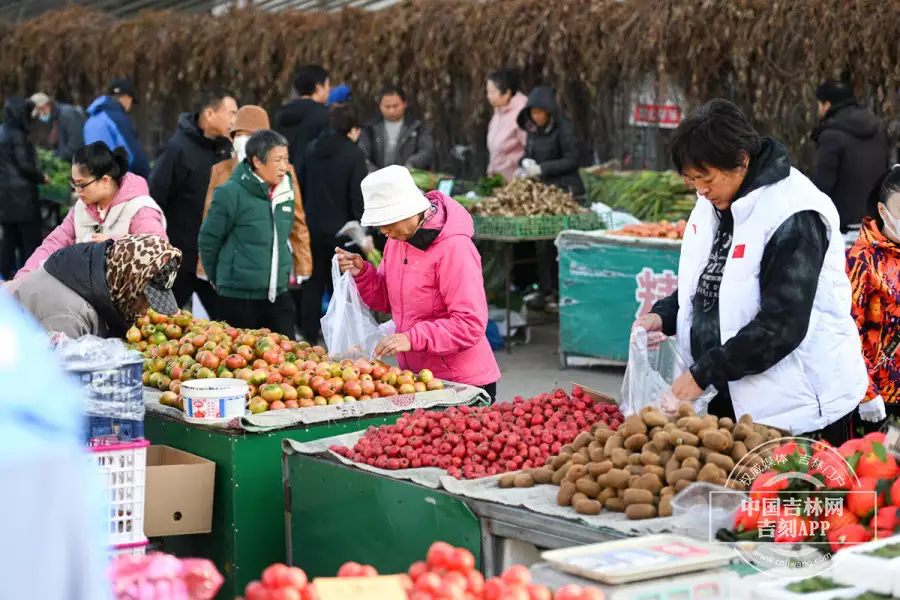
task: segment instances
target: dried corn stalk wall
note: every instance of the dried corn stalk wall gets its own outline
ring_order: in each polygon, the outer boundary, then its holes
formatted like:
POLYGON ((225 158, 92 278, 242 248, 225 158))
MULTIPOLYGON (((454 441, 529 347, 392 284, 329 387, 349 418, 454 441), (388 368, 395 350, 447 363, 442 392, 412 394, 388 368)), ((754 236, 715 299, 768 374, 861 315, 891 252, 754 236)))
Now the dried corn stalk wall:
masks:
POLYGON ((331 69, 334 81, 347 81, 370 110, 369 99, 383 82, 393 80, 408 89, 416 106, 436 127, 441 165, 448 168, 452 144, 475 145, 477 167, 484 167, 484 130, 490 114, 482 89, 486 72, 510 63, 523 67, 529 84, 552 84, 585 143, 586 157, 596 151, 601 159, 622 158, 634 129, 627 127, 621 101, 647 73, 660 72, 682 87, 693 105, 720 94, 742 104, 762 131, 780 136, 803 160, 809 160, 809 132, 815 120, 812 97, 816 82, 850 65, 858 91, 878 104, 876 109, 892 117, 891 105, 900 83, 900 49, 892 32, 900 30, 900 3, 853 0, 632 0, 625 2, 606 0, 497 0, 485 3, 466 0, 421 0, 374 13, 350 10, 336 13, 265 13, 245 11, 222 17, 153 13, 120 22, 78 9, 52 14, 14 28, 0 26, 0 95, 44 89, 85 106, 116 74, 134 77, 143 98, 137 117, 145 139, 174 129, 174 117, 204 85, 219 84, 235 90, 243 101, 275 107, 287 96, 295 65, 320 61, 331 69))

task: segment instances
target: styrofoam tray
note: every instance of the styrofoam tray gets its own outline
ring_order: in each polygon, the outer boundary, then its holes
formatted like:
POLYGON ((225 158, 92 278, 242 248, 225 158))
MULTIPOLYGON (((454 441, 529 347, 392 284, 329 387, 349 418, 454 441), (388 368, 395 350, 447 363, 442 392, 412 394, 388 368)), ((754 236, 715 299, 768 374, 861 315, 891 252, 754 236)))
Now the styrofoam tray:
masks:
POLYGON ((685 536, 670 534, 663 534, 621 540, 544 552, 542 558, 560 570, 600 582, 615 585, 655 578, 682 574, 726 565, 737 557, 736 552, 725 545, 699 541, 685 536))
MULTIPOLYGON (((811 593, 799 593, 788 590, 787 586, 793 582, 780 580, 773 580, 769 582, 760 583, 753 586, 753 600, 827 600, 850 599, 856 598, 866 592, 865 588, 850 586, 826 591, 811 593)), ((825 578, 830 576, 826 573, 825 578)))
POLYGON ((900 544, 900 536, 894 536, 842 549, 834 558, 834 565, 829 573, 834 581, 841 584, 855 586, 863 583, 867 590, 882 594, 896 596, 900 595, 900 557, 891 559, 872 556, 868 553, 878 548, 889 545, 900 544), (861 574, 864 574, 864 582, 860 581, 861 574))

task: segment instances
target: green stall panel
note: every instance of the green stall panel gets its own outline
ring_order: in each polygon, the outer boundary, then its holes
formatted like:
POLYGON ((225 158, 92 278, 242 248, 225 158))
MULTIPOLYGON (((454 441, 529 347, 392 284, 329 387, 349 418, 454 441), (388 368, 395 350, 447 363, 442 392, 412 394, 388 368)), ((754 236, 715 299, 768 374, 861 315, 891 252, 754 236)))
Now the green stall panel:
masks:
POLYGON ((644 240, 581 232, 564 232, 557 238, 559 277, 560 356, 564 366, 571 356, 594 358, 610 364, 624 364, 627 360, 631 327, 635 319, 649 310, 656 301, 674 292, 677 286, 677 272, 681 243, 667 240, 644 240))
MULTIPOLYGON (((195 426, 147 413, 144 434, 154 445, 166 445, 213 461, 216 466, 212 530, 209 534, 167 537, 153 540, 164 551, 180 557, 198 557, 211 559, 226 579, 218 598, 230 600, 242 594, 247 582, 258 578, 265 567, 273 563, 287 561, 285 534, 285 494, 282 469, 282 441, 287 438, 302 442, 307 442, 397 421, 398 414, 262 433, 237 432, 195 426)), ((334 519, 338 527, 345 517, 333 511, 325 511, 316 519, 334 519)))
POLYGON ((285 478, 287 483, 290 509, 288 524, 293 564, 304 569, 310 577, 334 576, 341 565, 348 561, 372 565, 382 574, 405 573, 413 562, 423 560, 430 545, 439 540, 470 550, 481 564, 480 522, 464 502, 448 494, 411 483, 384 477, 338 463, 295 453, 286 453, 284 457, 285 478))

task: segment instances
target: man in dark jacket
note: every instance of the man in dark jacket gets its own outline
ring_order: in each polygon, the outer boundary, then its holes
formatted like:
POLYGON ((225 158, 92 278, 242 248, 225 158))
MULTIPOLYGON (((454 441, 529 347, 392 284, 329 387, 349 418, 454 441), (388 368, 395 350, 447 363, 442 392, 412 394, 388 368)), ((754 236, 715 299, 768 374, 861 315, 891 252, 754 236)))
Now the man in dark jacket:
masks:
POLYGON ((0 274, 4 280, 11 280, 17 271, 41 243, 41 222, 39 208, 39 185, 48 182, 47 176, 40 171, 34 146, 29 139, 29 131, 34 104, 22 98, 14 97, 7 100, 4 105, 2 123, 0 127, 0 226, 3 234, 0 243, 0 274))
POLYGON ((877 179, 889 166, 889 143, 887 134, 880 118, 871 112, 857 105, 851 87, 846 83, 826 81, 817 89, 816 93, 821 121, 812 136, 818 147, 811 179, 818 188, 830 197, 836 206, 840 217, 842 231, 846 232, 849 226, 858 225, 866 214, 866 199, 877 179))
POLYGON ((54 148, 54 153, 58 158, 71 163, 74 152, 84 146, 83 129, 85 118, 84 112, 78 107, 53 101, 46 93, 36 93, 30 98, 35 107, 34 113, 37 119, 51 127, 48 140, 50 147, 54 148))
POLYGON ((129 171, 143 177, 147 177, 150 171, 149 161, 141 146, 127 113, 129 112, 136 101, 136 92, 133 84, 129 79, 119 78, 110 83, 108 95, 98 97, 87 109, 88 118, 83 127, 84 144, 102 141, 111 149, 122 146, 127 150, 129 158, 129 171))
POLYGON ((328 126, 328 112, 325 106, 330 92, 330 83, 328 72, 319 65, 309 65, 301 68, 296 75, 293 86, 294 98, 275 114, 274 130, 282 135, 288 140, 290 161, 298 176, 302 171, 302 165, 308 145, 318 137, 328 126))
POLYGON ((231 157, 232 146, 229 137, 237 111, 236 101, 229 92, 219 89, 205 91, 197 113, 182 113, 179 119, 177 132, 168 141, 159 154, 149 178, 150 195, 163 210, 168 223, 167 232, 170 242, 184 253, 173 291, 179 306, 184 306, 196 291, 210 315, 216 314, 215 293, 209 284, 196 276, 198 253, 197 243, 212 166, 231 157))
POLYGON ((412 169, 432 170, 435 166, 434 140, 431 127, 422 120, 412 118, 407 114, 408 105, 405 93, 400 87, 390 85, 385 87, 379 92, 378 101, 381 117, 363 129, 359 139, 359 145, 366 157, 369 172, 393 165, 400 165, 412 169))
POLYGON ((360 136, 360 121, 352 105, 335 105, 330 112, 330 128, 309 146, 304 163, 304 171, 299 177, 310 236, 313 265, 312 277, 302 285, 301 325, 303 336, 309 342, 315 345, 319 335, 322 298, 325 290, 331 287, 331 261, 337 241, 337 235, 348 222, 360 221, 363 211, 361 183, 367 172, 365 157, 355 142, 360 136))
POLYGON ((579 151, 571 123, 563 115, 557 103, 554 91, 547 87, 537 87, 529 94, 528 103, 518 116, 519 127, 527 132, 527 137, 525 153, 521 163, 526 176, 536 178, 547 184, 556 186, 568 191, 579 201, 584 194, 584 188, 578 170, 579 151))

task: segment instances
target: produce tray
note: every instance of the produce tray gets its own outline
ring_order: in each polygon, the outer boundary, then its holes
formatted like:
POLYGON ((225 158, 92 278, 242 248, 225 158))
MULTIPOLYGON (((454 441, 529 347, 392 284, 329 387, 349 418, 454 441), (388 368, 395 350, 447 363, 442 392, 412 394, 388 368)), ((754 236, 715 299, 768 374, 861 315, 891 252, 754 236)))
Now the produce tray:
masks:
POLYGON ((580 214, 570 215, 504 217, 500 216, 473 216, 475 232, 475 237, 479 239, 510 240, 553 239, 563 230, 572 230, 591 231, 610 227, 608 220, 593 212, 587 212, 580 214))

